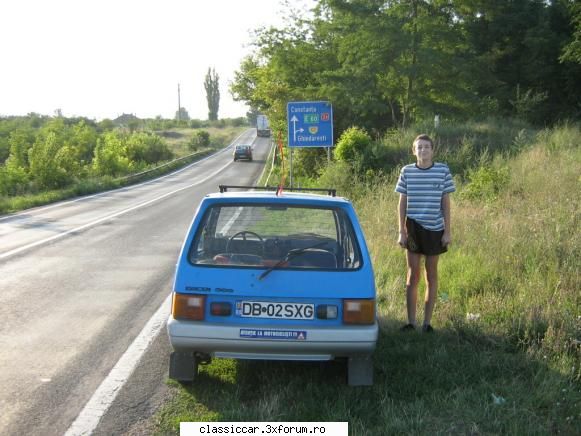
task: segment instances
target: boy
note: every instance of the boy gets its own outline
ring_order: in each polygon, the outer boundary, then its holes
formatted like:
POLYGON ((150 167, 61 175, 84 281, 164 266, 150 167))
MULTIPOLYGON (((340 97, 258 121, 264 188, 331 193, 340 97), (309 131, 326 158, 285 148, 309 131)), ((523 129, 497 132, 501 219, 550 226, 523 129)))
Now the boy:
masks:
POLYGON ((433 332, 431 320, 436 298, 438 281, 437 268, 439 255, 445 252, 451 241, 450 218, 450 204, 449 193, 456 191, 448 165, 433 162, 434 147, 432 139, 427 135, 423 134, 416 137, 412 146, 412 151, 418 161, 402 168, 395 192, 400 193, 398 212, 399 218, 399 245, 407 250, 407 268, 406 296, 408 323, 400 329, 404 332, 416 329, 416 314, 417 294, 420 277, 421 257, 425 255, 425 277, 426 283, 425 306, 425 314, 422 330, 427 333, 433 332))

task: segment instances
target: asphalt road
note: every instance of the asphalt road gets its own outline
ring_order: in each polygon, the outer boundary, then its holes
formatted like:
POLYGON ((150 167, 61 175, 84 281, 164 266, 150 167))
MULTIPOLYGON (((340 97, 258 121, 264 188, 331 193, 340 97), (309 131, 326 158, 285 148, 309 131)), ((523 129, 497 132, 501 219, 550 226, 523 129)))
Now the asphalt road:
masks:
MULTIPOLYGON (((139 185, 27 211, 0 219, 0 434, 61 435, 67 431, 93 394, 171 291, 174 268, 185 233, 201 198, 207 193, 216 191, 218 184, 252 185, 258 180, 269 150, 269 138, 255 138, 255 129, 250 129, 233 143, 254 143, 254 162, 233 162, 231 147, 171 175, 139 185)), ((153 341, 135 371, 95 430, 94 434, 142 433, 141 421, 164 396, 169 350, 164 327, 160 333, 153 341)))

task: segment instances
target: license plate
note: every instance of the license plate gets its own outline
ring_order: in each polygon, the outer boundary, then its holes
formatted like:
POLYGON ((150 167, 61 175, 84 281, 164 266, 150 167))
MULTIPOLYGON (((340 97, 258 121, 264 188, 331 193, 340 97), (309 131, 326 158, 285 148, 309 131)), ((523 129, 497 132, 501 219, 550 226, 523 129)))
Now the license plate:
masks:
POLYGON ((281 302, 240 301, 236 305, 236 314, 242 317, 277 319, 290 319, 307 320, 314 319, 314 304, 291 303, 281 302))

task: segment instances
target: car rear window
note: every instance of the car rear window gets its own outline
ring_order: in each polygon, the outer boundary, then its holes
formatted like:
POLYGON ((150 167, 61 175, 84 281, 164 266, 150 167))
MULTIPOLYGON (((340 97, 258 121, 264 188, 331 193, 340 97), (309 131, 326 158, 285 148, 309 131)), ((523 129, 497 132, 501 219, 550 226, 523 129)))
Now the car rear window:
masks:
POLYGON ((208 265, 218 267, 261 267, 268 268, 276 264, 278 268, 341 270, 358 269, 361 265, 360 249, 348 215, 340 208, 322 208, 291 205, 232 205, 215 205, 207 210, 199 227, 189 251, 190 262, 195 265, 208 265))

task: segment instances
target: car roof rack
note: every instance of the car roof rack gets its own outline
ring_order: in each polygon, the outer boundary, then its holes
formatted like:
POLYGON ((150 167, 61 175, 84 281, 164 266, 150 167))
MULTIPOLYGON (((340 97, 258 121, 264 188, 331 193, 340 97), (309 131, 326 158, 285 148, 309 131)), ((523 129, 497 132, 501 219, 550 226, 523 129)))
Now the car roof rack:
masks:
MULTIPOLYGON (((226 193, 230 188, 239 189, 245 189, 249 190, 252 189, 256 190, 273 191, 277 191, 281 188, 277 186, 252 186, 230 185, 223 185, 219 185, 220 193, 226 193)), ((308 192, 312 191, 315 192, 326 192, 328 196, 336 197, 336 189, 330 188, 300 188, 282 187, 282 191, 308 192)))

